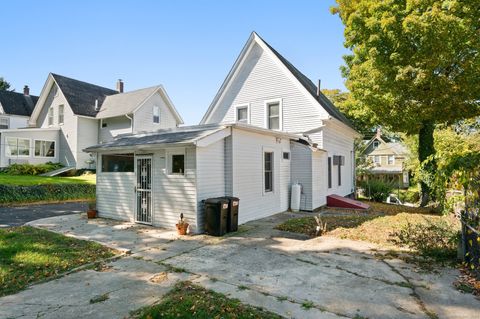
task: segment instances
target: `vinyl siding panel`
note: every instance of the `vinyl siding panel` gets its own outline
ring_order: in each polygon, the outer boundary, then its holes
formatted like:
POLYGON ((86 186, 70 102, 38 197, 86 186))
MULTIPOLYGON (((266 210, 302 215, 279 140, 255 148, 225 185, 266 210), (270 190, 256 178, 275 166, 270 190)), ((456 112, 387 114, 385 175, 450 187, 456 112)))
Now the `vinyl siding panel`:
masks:
POLYGON ((158 93, 156 93, 150 97, 133 115, 134 123, 134 132, 147 131, 162 129, 173 128, 177 126, 177 122, 174 116, 167 105, 163 97, 158 93), (160 123, 153 123, 153 106, 158 105, 160 108, 160 123))
POLYGON ((313 179, 312 170, 312 152, 309 147, 292 141, 291 146, 291 180, 293 184, 297 182, 302 185, 303 194, 301 196, 300 209, 303 210, 311 211, 313 206, 312 195, 313 190, 312 187, 312 177, 313 179))
POLYGON ((131 133, 131 120, 124 116, 118 116, 120 117, 107 118, 100 121, 98 119, 99 143, 104 143, 112 140, 116 136, 120 134, 131 133), (101 122, 106 123, 107 127, 101 127, 101 122))
POLYGON ((225 196, 225 140, 223 139, 206 147, 197 147, 197 205, 197 227, 200 232, 204 231, 205 216, 202 201, 208 198, 225 196))
POLYGON ((235 118, 235 106, 241 104, 250 104, 250 124, 265 128, 265 100, 282 98, 283 110, 283 130, 291 132, 301 132, 321 126, 321 118, 325 118, 329 115, 309 96, 296 80, 278 64, 270 53, 266 52, 259 46, 255 44, 242 67, 215 109, 206 123, 234 122, 235 118))
POLYGON ((87 160, 91 160, 92 158, 89 154, 82 151, 87 147, 98 144, 98 120, 81 117, 78 117, 78 124, 77 122, 79 133, 78 132, 77 151, 77 169, 88 168, 95 168, 95 163, 91 165, 86 163, 87 160))
POLYGON ((105 218, 109 218, 134 222, 134 217, 135 193, 134 191, 135 179, 135 173, 117 172, 110 172, 104 173, 99 170, 97 171, 96 198, 96 206, 99 216, 105 218))
POLYGON ((224 155, 225 161, 224 165, 225 167, 225 195, 228 196, 233 196, 233 169, 232 156, 233 152, 232 145, 232 136, 229 136, 225 138, 225 151, 224 155))
POLYGON ((320 152, 312 152, 312 209, 314 210, 322 206, 326 205, 326 199, 328 184, 328 178, 327 174, 328 170, 327 165, 327 153, 318 151, 320 152))
POLYGON ((275 137, 233 129, 232 131, 233 167, 233 196, 240 198, 239 213, 239 223, 244 223, 248 221, 268 216, 282 211, 281 190, 285 185, 281 185, 288 182, 280 178, 281 164, 281 156, 282 150, 290 150, 289 140, 283 140, 278 144, 275 137), (263 169, 264 165, 263 156, 265 150, 274 152, 273 192, 268 192, 264 194, 264 176, 263 169))

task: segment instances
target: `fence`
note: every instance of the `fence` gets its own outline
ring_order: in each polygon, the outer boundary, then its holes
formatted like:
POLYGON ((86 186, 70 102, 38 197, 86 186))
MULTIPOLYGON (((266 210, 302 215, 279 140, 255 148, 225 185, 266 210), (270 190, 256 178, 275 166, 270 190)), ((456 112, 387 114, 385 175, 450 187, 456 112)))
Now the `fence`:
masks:
POLYGON ((480 199, 479 201, 480 195, 479 188, 475 188, 474 191, 465 192, 465 210, 461 212, 462 235, 461 239, 464 261, 472 272, 476 274, 477 278, 480 278, 480 199))

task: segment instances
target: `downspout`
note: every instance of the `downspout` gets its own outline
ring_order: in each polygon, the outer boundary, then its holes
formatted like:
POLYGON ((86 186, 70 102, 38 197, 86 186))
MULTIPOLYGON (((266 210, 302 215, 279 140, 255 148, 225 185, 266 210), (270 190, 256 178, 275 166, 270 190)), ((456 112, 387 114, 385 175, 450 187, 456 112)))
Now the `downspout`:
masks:
POLYGON ((133 118, 131 117, 127 114, 124 115, 130 120, 131 124, 130 127, 131 125, 131 133, 133 133, 133 118))

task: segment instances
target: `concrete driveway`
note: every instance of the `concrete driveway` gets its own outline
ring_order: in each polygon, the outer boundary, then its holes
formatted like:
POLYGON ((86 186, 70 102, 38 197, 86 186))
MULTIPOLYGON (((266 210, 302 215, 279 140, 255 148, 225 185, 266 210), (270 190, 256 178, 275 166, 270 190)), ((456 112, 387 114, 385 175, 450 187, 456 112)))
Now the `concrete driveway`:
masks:
POLYGON ((292 216, 284 213, 242 226, 240 232, 231 237, 217 238, 202 236, 178 238, 174 232, 135 225, 104 220, 87 221, 83 216, 73 215, 50 218, 33 222, 34 226, 45 228, 71 236, 99 241, 106 245, 131 251, 131 255, 109 263, 100 271, 83 270, 46 283, 36 285, 18 294, 0 298, 0 318, 122 318, 128 316, 131 311, 158 301, 176 281, 187 279, 250 304, 264 308, 290 318, 437 318, 479 318, 480 301, 472 296, 458 292, 452 285, 458 271, 451 269, 442 269, 437 273, 422 273, 413 266, 396 259, 383 260, 376 257, 378 247, 365 243, 326 237, 311 239, 275 230, 273 226, 292 216), (90 302, 100 295, 109 297, 101 302, 90 302))

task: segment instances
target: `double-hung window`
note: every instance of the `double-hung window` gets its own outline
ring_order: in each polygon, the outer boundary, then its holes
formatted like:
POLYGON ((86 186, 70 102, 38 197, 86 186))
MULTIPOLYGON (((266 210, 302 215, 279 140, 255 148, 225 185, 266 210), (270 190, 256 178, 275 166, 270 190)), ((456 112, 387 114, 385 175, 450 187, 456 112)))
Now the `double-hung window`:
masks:
POLYGON ((26 157, 30 156, 30 139, 8 137, 6 138, 6 142, 5 155, 8 156, 13 156, 26 157))
POLYGON ((274 162, 274 153, 270 151, 266 151, 265 153, 264 151, 264 191, 265 193, 274 191, 273 190, 273 184, 274 162))
POLYGON ((160 123, 160 110, 159 106, 155 105, 154 107, 153 105, 153 123, 158 123, 156 124, 160 123))
POLYGON ((183 149, 174 149, 167 151, 168 153, 168 174, 173 175, 184 175, 185 173, 185 150, 183 149))
POLYGON ((271 101, 273 102, 267 102, 266 105, 267 129, 277 130, 280 130, 282 125, 281 122, 281 102, 279 101, 271 101))
POLYGON ((248 123, 248 105, 243 105, 245 106, 240 106, 236 108, 236 122, 243 123, 248 123))
POLYGON ((48 111, 48 125, 51 126, 54 124, 54 111, 52 107, 50 107, 48 111))
MULTIPOLYGON (((59 105, 58 108, 58 124, 60 125, 64 124, 64 105, 59 105)), ((49 125, 51 125, 50 123, 49 125)))
POLYGON ((37 157, 55 157, 55 143, 54 141, 36 140, 35 141, 34 147, 35 145, 34 156, 37 157))
POLYGON ((9 118, 7 117, 0 117, 0 129, 8 129, 9 127, 9 118))
POLYGON ((394 165, 395 163, 395 159, 394 155, 388 155, 388 165, 394 165))

